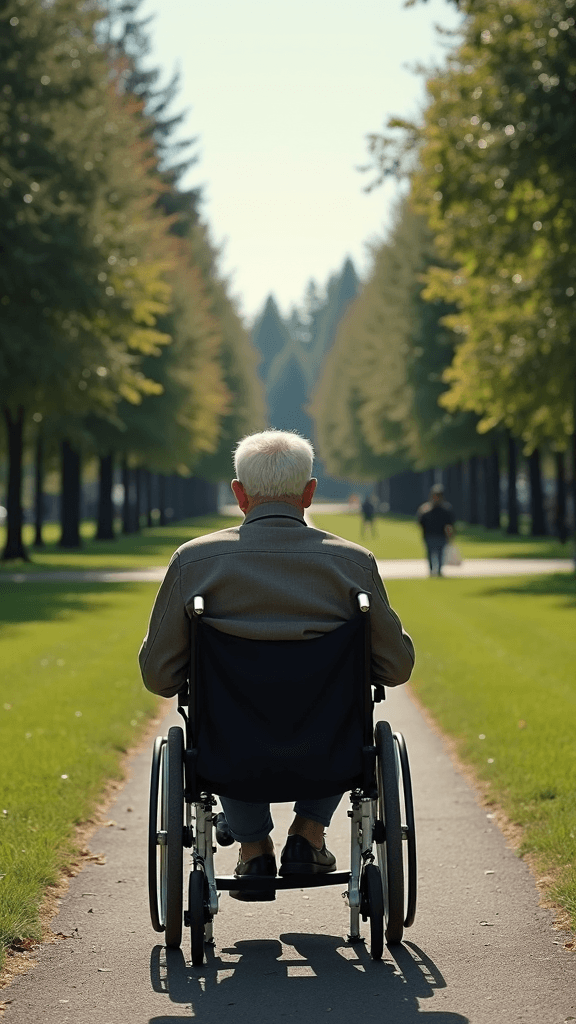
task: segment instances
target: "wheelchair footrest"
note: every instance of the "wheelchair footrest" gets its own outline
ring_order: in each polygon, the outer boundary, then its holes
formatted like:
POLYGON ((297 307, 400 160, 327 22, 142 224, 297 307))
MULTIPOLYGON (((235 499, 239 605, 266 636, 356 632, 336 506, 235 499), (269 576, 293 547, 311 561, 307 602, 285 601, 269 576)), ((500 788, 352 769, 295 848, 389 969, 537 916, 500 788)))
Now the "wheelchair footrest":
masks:
POLYGON ((215 877, 216 888, 223 891, 230 890, 270 890, 295 889, 331 885, 346 885, 350 878, 350 871, 337 871, 328 873, 290 875, 285 877, 279 876, 238 876, 233 875, 215 877))

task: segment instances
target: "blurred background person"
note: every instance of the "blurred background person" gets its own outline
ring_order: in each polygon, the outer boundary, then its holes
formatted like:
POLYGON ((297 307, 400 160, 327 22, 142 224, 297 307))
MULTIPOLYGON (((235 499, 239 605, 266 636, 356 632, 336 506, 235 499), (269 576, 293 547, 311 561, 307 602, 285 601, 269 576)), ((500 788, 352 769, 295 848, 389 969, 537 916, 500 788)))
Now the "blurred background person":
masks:
POLYGON ((452 507, 445 499, 443 485, 436 484, 431 488, 429 501, 420 506, 417 513, 417 518, 423 532, 423 537, 427 552, 431 576, 442 576, 442 570, 444 551, 446 545, 454 533, 454 516, 452 507))
POLYGON ((366 496, 363 501, 361 507, 361 515, 362 519, 361 524, 361 535, 363 536, 368 525, 373 536, 376 534, 375 512, 375 506, 370 496, 366 496))

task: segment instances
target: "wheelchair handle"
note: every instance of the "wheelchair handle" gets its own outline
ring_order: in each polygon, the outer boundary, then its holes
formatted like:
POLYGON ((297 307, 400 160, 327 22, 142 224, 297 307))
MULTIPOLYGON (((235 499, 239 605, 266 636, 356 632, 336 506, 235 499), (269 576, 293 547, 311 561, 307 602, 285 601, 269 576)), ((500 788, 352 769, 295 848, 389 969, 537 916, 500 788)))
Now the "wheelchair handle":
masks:
POLYGON ((193 610, 195 615, 200 616, 204 613, 204 601, 202 596, 198 595, 193 598, 193 610))
POLYGON ((370 608, 370 599, 368 594, 364 593, 359 593, 357 596, 358 605, 361 612, 364 613, 368 612, 370 608))

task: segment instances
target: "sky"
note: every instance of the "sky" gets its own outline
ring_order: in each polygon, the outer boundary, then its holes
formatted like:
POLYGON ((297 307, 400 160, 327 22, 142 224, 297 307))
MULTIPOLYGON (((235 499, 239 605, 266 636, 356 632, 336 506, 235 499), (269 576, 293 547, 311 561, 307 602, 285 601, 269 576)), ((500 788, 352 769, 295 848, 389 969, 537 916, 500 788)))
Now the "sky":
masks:
POLYGON ((381 129, 390 116, 417 117, 424 100, 423 76, 415 73, 414 66, 442 63, 448 44, 435 33, 435 23, 451 29, 458 23, 455 8, 445 0, 431 0, 406 9, 399 0, 145 0, 141 13, 156 15, 149 27, 152 49, 149 62, 165 71, 164 81, 177 66, 181 73, 181 89, 173 110, 188 108, 182 135, 196 138, 197 163, 182 181, 186 187, 203 187, 202 218, 209 224, 213 240, 221 250, 220 265, 241 312, 250 322, 262 308, 268 295, 274 294, 284 315, 302 300, 307 283, 313 277, 321 288, 350 255, 361 277, 370 271, 370 246, 385 236, 399 188, 391 181, 368 194, 364 191, 372 176, 358 170, 369 161, 366 136, 381 129))

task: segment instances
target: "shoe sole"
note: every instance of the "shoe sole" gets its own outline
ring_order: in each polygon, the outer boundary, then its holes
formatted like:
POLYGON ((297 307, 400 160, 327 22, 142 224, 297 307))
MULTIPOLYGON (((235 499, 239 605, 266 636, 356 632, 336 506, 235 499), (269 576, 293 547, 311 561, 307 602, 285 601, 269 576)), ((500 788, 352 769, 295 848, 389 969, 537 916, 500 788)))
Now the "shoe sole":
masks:
POLYGON ((230 890, 229 895, 236 900, 244 902, 265 902, 274 901, 276 898, 276 894, 275 890, 258 892, 245 890, 230 890))
POLYGON ((336 864, 330 865, 322 865, 308 862, 306 863, 290 862, 292 863, 280 866, 279 875, 282 877, 289 875, 328 873, 332 872, 336 870, 336 864))

